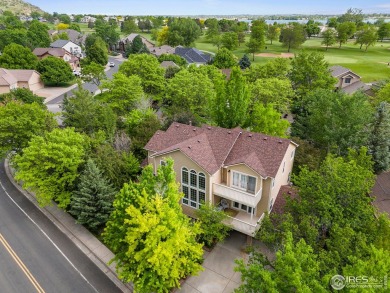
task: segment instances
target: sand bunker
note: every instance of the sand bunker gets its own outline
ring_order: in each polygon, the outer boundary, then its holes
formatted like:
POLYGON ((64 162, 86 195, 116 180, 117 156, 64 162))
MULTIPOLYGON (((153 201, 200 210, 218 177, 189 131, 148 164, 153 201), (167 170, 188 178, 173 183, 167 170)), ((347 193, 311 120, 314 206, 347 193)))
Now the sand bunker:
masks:
POLYGON ((268 53, 262 53, 254 55, 257 56, 264 57, 279 58, 277 57, 282 58, 290 58, 294 57, 294 53, 282 53, 279 55, 280 54, 268 53))

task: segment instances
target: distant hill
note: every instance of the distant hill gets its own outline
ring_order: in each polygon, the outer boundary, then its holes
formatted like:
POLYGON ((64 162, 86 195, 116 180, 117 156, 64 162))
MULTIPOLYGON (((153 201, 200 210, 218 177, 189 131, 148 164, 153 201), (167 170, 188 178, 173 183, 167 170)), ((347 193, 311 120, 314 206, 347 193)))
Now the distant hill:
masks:
POLYGON ((17 15, 21 14, 26 15, 30 15, 31 12, 36 11, 40 13, 41 13, 45 12, 38 7, 24 1, 20 0, 1 0, 0 3, 0 10, 4 11, 8 10, 12 12, 17 15))

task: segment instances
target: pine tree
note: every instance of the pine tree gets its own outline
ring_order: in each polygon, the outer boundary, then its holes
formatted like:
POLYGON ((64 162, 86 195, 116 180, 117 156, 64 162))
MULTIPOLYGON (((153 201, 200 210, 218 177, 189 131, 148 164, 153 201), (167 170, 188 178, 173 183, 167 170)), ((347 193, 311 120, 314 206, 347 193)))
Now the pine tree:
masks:
POLYGON ((383 102, 379 104, 375 117, 374 125, 371 137, 371 151, 374 162, 374 170, 377 172, 388 170, 390 167, 390 104, 383 102))
POLYGON ((245 69, 250 67, 251 65, 251 60, 250 62, 249 58, 247 54, 243 54, 245 55, 239 60, 239 64, 240 68, 244 70, 245 69))
POLYGON ((78 223, 85 225, 89 229, 96 230, 107 222, 110 214, 113 209, 112 204, 115 194, 115 190, 109 182, 102 175, 102 173, 93 161, 89 159, 86 164, 85 170, 80 177, 80 181, 78 185, 77 191, 74 192, 72 196, 71 208, 70 213, 76 217, 78 223))

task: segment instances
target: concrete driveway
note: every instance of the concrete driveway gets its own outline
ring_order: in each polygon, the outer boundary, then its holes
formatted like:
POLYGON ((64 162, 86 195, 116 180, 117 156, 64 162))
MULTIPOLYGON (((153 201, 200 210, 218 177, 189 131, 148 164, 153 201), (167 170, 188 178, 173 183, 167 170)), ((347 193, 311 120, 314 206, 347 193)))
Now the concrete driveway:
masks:
POLYGON ((380 212, 389 214, 390 216, 390 171, 386 172, 384 172, 378 175, 376 181, 376 182, 373 188, 372 195, 376 197, 375 198, 374 204, 378 209, 380 212))
POLYGON ((204 270, 197 276, 191 276, 182 284, 181 289, 176 290, 175 292, 179 293, 230 293, 240 286, 241 282, 241 274, 234 271, 235 264, 234 259, 247 259, 248 256, 245 252, 247 236, 236 231, 232 231, 229 237, 224 242, 220 243, 210 252, 205 251, 204 256, 205 259, 203 265, 204 270))

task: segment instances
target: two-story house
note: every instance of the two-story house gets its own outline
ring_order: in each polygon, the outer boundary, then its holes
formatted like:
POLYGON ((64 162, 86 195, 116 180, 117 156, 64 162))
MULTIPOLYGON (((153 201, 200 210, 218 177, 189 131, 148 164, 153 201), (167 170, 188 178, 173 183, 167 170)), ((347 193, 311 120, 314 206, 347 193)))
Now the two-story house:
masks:
POLYGON ((183 210, 188 216, 195 217, 195 212, 203 202, 208 202, 221 207, 228 215, 227 223, 231 225, 234 229, 250 236, 254 236, 265 213, 271 211, 281 186, 289 184, 295 154, 296 144, 290 140, 246 131, 240 128, 228 129, 210 126, 196 127, 175 122, 165 131, 157 131, 145 147, 148 152, 148 163, 153 165, 155 170, 169 158, 174 159, 174 168, 183 196, 181 202, 183 210))
POLYGON ((330 67, 330 69, 331 75, 337 79, 337 82, 335 86, 337 89, 342 91, 348 94, 352 94, 357 91, 360 90, 364 92, 368 91, 371 87, 361 81, 361 77, 347 68, 337 65, 330 67))
POLYGON ((49 56, 51 56, 62 59, 67 62, 68 62, 72 69, 73 70, 79 70, 80 64, 79 58, 73 55, 69 52, 62 48, 35 48, 33 52, 34 55, 38 57, 39 60, 43 59, 49 56))
POLYGON ((62 48, 64 49, 71 54, 76 56, 78 57, 82 57, 82 51, 80 46, 76 44, 71 41, 67 40, 62 40, 60 39, 50 44, 51 49, 52 48, 62 48))

